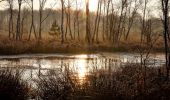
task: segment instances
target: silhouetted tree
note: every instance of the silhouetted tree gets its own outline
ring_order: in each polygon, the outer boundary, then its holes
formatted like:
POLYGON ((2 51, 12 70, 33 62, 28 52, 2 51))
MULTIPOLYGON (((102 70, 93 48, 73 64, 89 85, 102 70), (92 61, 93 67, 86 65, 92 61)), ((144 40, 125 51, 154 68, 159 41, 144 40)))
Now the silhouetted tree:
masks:
POLYGON ((29 35, 28 41, 29 40, 31 39, 31 34, 33 30, 35 37, 36 38, 37 38, 36 31, 35 31, 34 18, 34 3, 33 5, 34 0, 31 0, 31 25, 29 35))
POLYGON ((42 39, 42 24, 44 20, 43 19, 43 10, 45 6, 47 0, 39 0, 39 39, 42 39))
POLYGON ((90 20, 89 7, 89 0, 86 0, 86 37, 85 37, 89 45, 90 43, 91 45, 91 39, 90 26, 90 20))
POLYGON ((22 39, 21 38, 21 10, 22 0, 18 0, 18 15, 17 20, 16 33, 16 40, 22 39))
POLYGON ((7 2, 9 5, 10 14, 9 23, 8 28, 9 26, 9 38, 11 38, 11 33, 13 36, 12 35, 13 39, 15 37, 14 30, 13 16, 13 12, 14 2, 13 1, 15 0, 7 0, 7 2))
POLYGON ((61 4, 62 13, 61 16, 61 42, 63 45, 64 41, 64 0, 60 0, 61 4))
POLYGON ((164 39, 165 50, 166 60, 166 64, 167 74, 167 78, 169 78, 169 73, 170 67, 169 69, 170 65, 169 61, 170 63, 169 59, 170 61, 169 57, 170 59, 170 54, 168 54, 169 50, 168 43, 170 42, 169 39, 169 28, 168 23, 169 25, 168 21, 169 22, 168 18, 169 14, 169 0, 161 0, 162 5, 163 19, 164 33, 163 31, 164 39))

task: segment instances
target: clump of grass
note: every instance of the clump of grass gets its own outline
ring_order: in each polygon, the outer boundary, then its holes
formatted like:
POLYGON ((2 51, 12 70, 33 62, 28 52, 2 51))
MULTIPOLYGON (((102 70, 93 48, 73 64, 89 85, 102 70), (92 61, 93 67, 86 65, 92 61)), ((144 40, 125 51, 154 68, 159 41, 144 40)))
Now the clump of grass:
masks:
POLYGON ((7 70, 0 70, 0 98, 4 100, 27 100, 29 95, 28 91, 29 89, 26 82, 22 81, 20 76, 19 74, 15 74, 11 71, 7 70))
POLYGON ((39 98, 43 100, 70 100, 72 91, 72 88, 70 80, 68 77, 59 75, 57 73, 53 73, 53 75, 52 76, 44 77, 40 77, 37 83, 38 89, 39 98))

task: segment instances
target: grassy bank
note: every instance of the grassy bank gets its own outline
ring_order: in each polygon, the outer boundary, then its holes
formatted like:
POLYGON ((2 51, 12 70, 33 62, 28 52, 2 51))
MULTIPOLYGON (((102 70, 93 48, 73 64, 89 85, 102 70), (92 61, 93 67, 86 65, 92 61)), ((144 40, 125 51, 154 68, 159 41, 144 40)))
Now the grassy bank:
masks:
POLYGON ((158 69, 160 68, 146 68, 146 73, 144 76, 143 71, 140 66, 134 65, 128 65, 128 66, 120 68, 119 71, 115 72, 110 72, 102 70, 91 72, 91 74, 86 76, 83 83, 82 83, 72 75, 67 72, 67 70, 65 74, 59 75, 58 73, 54 72, 53 73, 49 72, 47 77, 39 77, 39 79, 35 81, 38 87, 37 89, 31 89, 26 83, 28 82, 25 82, 16 74, 11 71, 0 71, 0 82, 4 84, 0 84, 0 98, 6 96, 10 99, 7 100, 26 100, 30 98, 38 100, 149 100, 147 99, 154 100, 169 100, 170 98, 170 80, 165 80, 164 74, 164 70, 162 67, 160 72, 158 75, 158 69), (30 91, 33 90, 35 91, 30 91))
MULTIPOLYGON (((20 41, 11 40, 7 38, 1 38, 0 41, 0 55, 4 55, 21 54, 26 54, 43 53, 72 53, 76 54, 85 53, 105 52, 139 52, 139 47, 141 50, 145 49, 145 47, 141 47, 137 44, 139 43, 123 42, 122 42, 118 45, 120 46, 114 46, 114 45, 107 42, 103 42, 95 43, 90 46, 86 43, 83 41, 74 41, 70 40, 63 43, 65 44, 61 44, 60 40, 55 40, 45 39, 41 41, 33 40, 29 41, 25 39, 24 41, 24 39, 20 41)), ((163 52, 164 49, 160 42, 157 44, 156 44, 152 50, 154 52, 163 52)))

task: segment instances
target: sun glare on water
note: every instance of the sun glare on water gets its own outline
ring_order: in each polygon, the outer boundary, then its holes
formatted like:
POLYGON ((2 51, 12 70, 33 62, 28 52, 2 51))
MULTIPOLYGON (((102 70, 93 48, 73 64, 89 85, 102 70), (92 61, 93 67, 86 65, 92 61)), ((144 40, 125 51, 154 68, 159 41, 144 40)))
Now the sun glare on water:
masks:
MULTIPOLYGON (((78 77, 80 81, 80 83, 83 83, 87 73, 87 64, 86 59, 78 59, 77 62, 77 71, 78 77)), ((77 57, 81 58, 85 58, 88 56, 86 55, 80 55, 77 57)))
POLYGON ((85 78, 86 72, 86 61, 84 59, 78 60, 77 66, 78 64, 78 75, 80 79, 81 79, 85 78))
POLYGON ((87 55, 77 55, 74 57, 82 59, 83 57, 84 59, 88 57, 87 55))

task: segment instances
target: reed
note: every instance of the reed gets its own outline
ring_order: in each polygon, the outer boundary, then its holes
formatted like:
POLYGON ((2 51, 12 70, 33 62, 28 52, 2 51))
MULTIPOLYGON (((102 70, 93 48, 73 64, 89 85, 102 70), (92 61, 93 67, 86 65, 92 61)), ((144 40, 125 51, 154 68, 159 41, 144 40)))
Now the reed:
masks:
POLYGON ((20 76, 20 74, 14 73, 12 71, 8 70, 1 70, 0 73, 0 98, 4 100, 27 100, 29 96, 29 92, 28 94, 29 89, 27 83, 22 80, 20 76))

